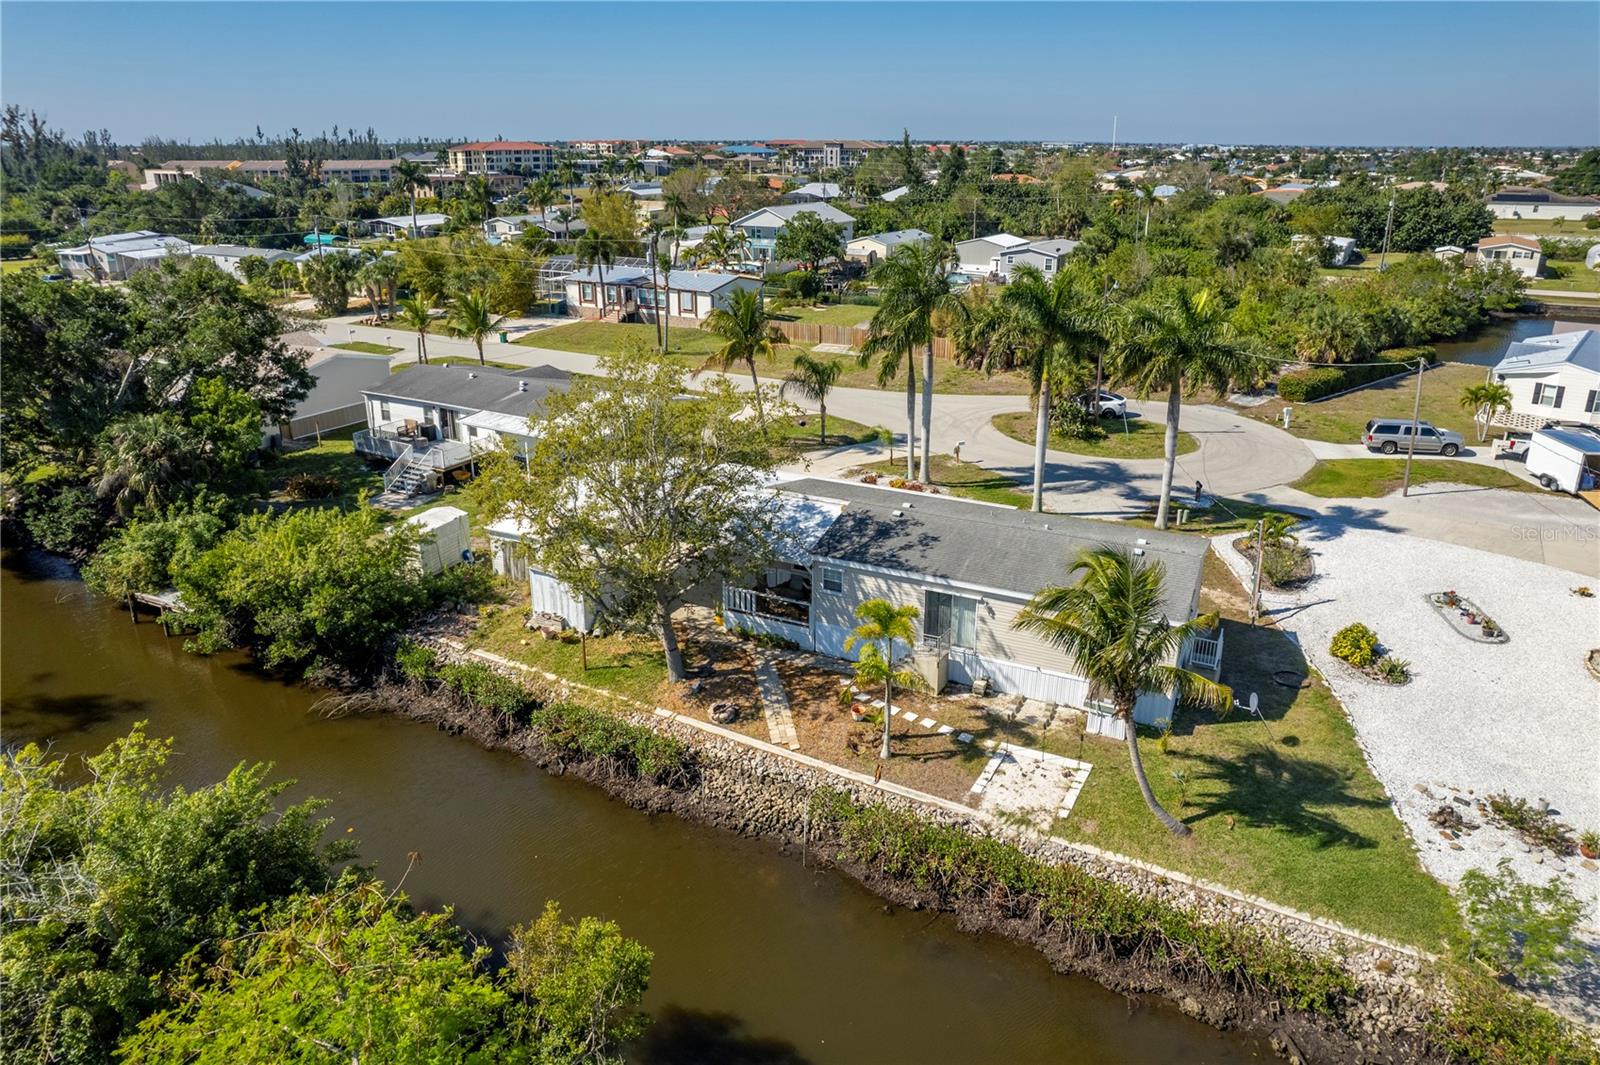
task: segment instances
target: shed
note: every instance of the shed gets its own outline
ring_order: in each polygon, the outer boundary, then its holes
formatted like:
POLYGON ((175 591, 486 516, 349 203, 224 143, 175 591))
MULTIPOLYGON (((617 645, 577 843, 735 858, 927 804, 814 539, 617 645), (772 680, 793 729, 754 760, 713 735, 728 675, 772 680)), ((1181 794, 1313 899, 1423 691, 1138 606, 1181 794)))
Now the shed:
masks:
POLYGON ((439 506, 422 512, 407 519, 408 523, 420 529, 424 536, 417 548, 418 563, 424 575, 433 576, 467 559, 470 549, 470 535, 469 518, 466 512, 453 506, 439 506))

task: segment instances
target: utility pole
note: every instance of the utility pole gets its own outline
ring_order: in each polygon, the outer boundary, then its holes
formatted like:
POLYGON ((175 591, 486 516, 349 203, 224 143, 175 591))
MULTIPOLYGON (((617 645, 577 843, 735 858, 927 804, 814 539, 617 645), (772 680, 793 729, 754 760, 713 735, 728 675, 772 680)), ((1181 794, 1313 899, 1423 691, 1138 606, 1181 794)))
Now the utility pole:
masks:
POLYGON ((1389 248, 1393 225, 1394 215, 1396 204, 1396 194, 1392 192, 1389 203, 1383 245, 1380 255, 1378 270, 1381 274, 1385 268, 1386 255, 1389 248))
POLYGON ((1118 115, 1113 115, 1113 130, 1110 148, 1112 154, 1116 155, 1118 115))
POLYGON ((1250 604, 1250 624, 1255 627, 1259 614, 1260 591, 1265 547, 1264 540, 1265 517, 1258 522, 1256 541, 1256 549, 1253 561, 1252 589, 1250 604))
POLYGON ((1425 360, 1419 356, 1417 371, 1417 386, 1415 391, 1413 417, 1409 436, 1402 493, 1403 497, 1409 495, 1409 486, 1415 443, 1418 431, 1418 424, 1423 375, 1425 371, 1425 360))

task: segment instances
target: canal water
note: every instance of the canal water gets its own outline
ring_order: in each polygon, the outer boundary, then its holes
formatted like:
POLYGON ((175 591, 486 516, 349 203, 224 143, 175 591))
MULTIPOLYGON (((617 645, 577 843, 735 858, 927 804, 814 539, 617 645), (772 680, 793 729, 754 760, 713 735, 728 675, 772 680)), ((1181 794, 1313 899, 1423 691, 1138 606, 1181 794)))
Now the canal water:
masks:
POLYGON ((1162 1003, 1135 1004, 1084 979, 1054 974, 1035 951, 1006 941, 961 934, 947 918, 894 910, 839 874, 811 869, 767 843, 628 809, 588 785, 547 775, 529 764, 412 722, 381 716, 329 721, 309 711, 318 693, 262 678, 242 658, 189 656, 155 624, 131 625, 127 614, 89 596, 70 567, 45 555, 9 553, 0 576, 0 689, 6 744, 40 740, 69 755, 95 751, 142 719, 152 735, 175 737, 174 779, 190 786, 215 781, 239 761, 267 761, 298 782, 289 797, 326 796, 337 832, 358 840, 364 857, 391 883, 404 873, 410 851, 421 855, 404 886, 418 905, 452 904, 460 921, 490 938, 537 914, 551 897, 569 913, 612 918, 656 953, 647 1005, 657 1021, 632 1058, 645 1062, 799 1065, 805 1063, 1241 1062, 1271 1055, 1262 1045, 1196 1023, 1162 1003))
POLYGON ((1564 324, 1553 318, 1519 318, 1508 321, 1496 322, 1484 327, 1469 338, 1453 341, 1432 343, 1441 361, 1462 362, 1488 366, 1496 363, 1504 356, 1509 344, 1532 337, 1548 335, 1556 331, 1559 324, 1563 333, 1573 327, 1590 328, 1588 323, 1564 324))

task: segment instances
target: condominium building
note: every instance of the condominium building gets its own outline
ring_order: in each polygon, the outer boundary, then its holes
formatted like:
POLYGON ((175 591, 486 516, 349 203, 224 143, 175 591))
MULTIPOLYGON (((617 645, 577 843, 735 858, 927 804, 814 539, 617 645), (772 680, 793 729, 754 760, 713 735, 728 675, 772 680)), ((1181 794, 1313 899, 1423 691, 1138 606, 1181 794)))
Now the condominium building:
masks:
POLYGON ((496 140, 487 142, 475 142, 453 146, 448 151, 448 165, 450 170, 458 174, 484 174, 522 171, 537 175, 553 170, 555 162, 555 148, 534 142, 496 140))

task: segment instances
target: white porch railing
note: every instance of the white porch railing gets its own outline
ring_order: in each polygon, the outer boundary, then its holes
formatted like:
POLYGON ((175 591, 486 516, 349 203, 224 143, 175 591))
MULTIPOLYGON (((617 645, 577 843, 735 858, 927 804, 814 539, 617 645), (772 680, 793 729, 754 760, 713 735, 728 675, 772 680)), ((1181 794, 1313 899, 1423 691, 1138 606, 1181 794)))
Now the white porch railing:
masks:
POLYGON ((448 440, 436 443, 424 451, 408 450, 397 457, 385 472, 382 478, 386 492, 411 469, 420 469, 426 473, 441 472, 464 464, 472 458, 473 450, 471 446, 461 441, 448 440))
POLYGON ((1212 671, 1219 671, 1222 655, 1224 634, 1219 626, 1213 636, 1194 636, 1185 647, 1183 667, 1212 671))
POLYGON ((398 458, 412 450, 412 441, 373 430, 359 430, 353 436, 354 449, 359 454, 371 455, 377 457, 398 458))

